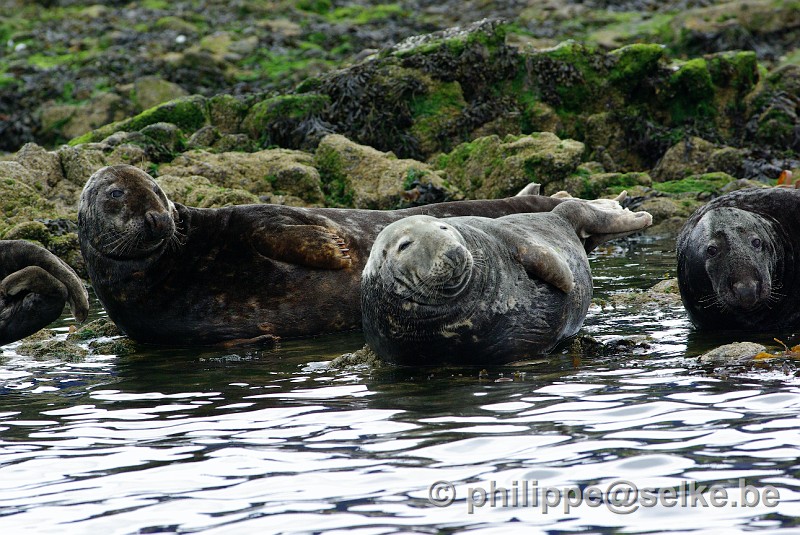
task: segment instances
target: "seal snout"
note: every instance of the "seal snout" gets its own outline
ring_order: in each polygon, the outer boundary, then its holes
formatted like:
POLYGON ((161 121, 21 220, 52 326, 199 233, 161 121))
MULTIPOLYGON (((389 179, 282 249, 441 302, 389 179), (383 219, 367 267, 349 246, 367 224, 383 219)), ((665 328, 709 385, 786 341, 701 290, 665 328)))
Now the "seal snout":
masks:
POLYGON ((761 283, 753 279, 749 279, 735 282, 731 285, 731 290, 733 295, 741 307, 747 309, 754 308, 759 301, 759 297, 761 293, 761 283))
POLYGON ((160 240, 169 237, 173 231, 173 221, 171 215, 167 213, 158 212, 150 210, 145 215, 145 229, 148 238, 152 240, 160 240))

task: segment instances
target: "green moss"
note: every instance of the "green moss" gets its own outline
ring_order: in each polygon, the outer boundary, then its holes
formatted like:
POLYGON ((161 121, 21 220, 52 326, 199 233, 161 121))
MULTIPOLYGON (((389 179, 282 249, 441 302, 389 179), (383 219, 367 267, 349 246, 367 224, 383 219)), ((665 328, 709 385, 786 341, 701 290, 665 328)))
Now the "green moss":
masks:
POLYGON ((252 106, 243 121, 242 128, 247 134, 254 138, 261 138, 272 124, 281 121, 293 120, 298 121, 322 113, 329 103, 329 97, 313 93, 302 93, 304 94, 285 95, 274 97, 260 102, 252 106))
POLYGON ((552 64, 545 64, 541 75, 545 84, 549 85, 559 97, 558 112, 577 113, 586 111, 588 107, 600 107, 609 95, 605 89, 608 85, 605 80, 606 74, 603 69, 602 56, 593 48, 571 41, 567 41, 554 48, 543 52, 541 57, 551 60, 552 64))
POLYGON ((664 56, 664 47, 657 44, 634 44, 610 52, 611 57, 616 59, 616 63, 609 72, 609 81, 629 93, 639 87, 644 79, 653 75, 657 70, 660 62, 664 56))
POLYGON ((167 0, 144 0, 141 6, 147 9, 158 10, 165 10, 169 8, 170 4, 167 0))
POLYGON ((345 167, 338 152, 331 147, 320 145, 315 154, 314 161, 315 165, 319 172, 326 204, 327 206, 336 207, 348 207, 352 206, 354 194, 349 184, 345 171, 345 167))
POLYGON ((412 134, 416 136, 420 142, 420 147, 423 153, 432 153, 451 148, 446 146, 441 146, 442 138, 447 139, 447 129, 460 115, 467 105, 464 99, 461 87, 458 81, 451 82, 436 82, 428 84, 428 91, 423 95, 411 97, 410 110, 414 123, 411 129, 412 134))
POLYGON ((749 92, 758 81, 759 77, 757 58, 755 52, 747 51, 738 51, 736 52, 725 52, 716 54, 708 59, 708 68, 713 85, 720 87, 731 87, 743 93, 749 92))
POLYGON ((208 122, 208 112, 206 108, 206 99, 198 95, 184 97, 170 101, 144 111, 138 115, 122 123, 124 131, 136 131, 154 123, 163 122, 174 124, 185 132, 193 132, 208 122))
POLYGON ((385 20, 394 17, 403 17, 407 16, 411 13, 398 4, 381 4, 373 6, 356 5, 341 7, 335 9, 326 16, 332 22, 344 22, 356 25, 362 25, 385 20))
POLYGON ((671 94, 671 101, 669 105, 673 123, 679 123, 711 116, 715 113, 712 103, 715 91, 706 60, 701 58, 686 61, 670 78, 669 83, 671 94))
POLYGON ((693 192, 715 192, 728 183, 736 179, 726 173, 717 172, 698 175, 694 175, 683 179, 658 183, 654 183, 652 187, 658 191, 675 194, 693 192))
POLYGON ((296 8, 299 10, 313 13, 322 14, 332 9, 332 4, 330 0, 300 0, 295 3, 296 8))
POLYGON ((8 240, 19 239, 35 241, 46 247, 51 240, 51 236, 47 228, 43 223, 36 221, 25 221, 13 227, 6 232, 3 238, 8 240))

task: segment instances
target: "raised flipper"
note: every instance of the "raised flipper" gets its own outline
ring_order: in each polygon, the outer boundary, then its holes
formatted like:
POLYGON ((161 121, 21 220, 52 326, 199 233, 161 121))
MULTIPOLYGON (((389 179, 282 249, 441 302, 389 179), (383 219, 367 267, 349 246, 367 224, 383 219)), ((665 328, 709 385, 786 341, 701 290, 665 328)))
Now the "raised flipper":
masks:
POLYGON ((517 196, 540 195, 541 189, 541 184, 535 183, 536 182, 531 182, 515 195, 517 196))
POLYGON ((620 201, 625 198, 627 192, 623 192, 615 199, 599 199, 591 201, 566 201, 557 206, 553 211, 565 218, 570 222, 578 235, 584 241, 586 250, 589 251, 601 243, 644 229, 652 224, 652 216, 646 212, 633 212, 621 206, 620 201))
POLYGON ((343 269, 349 267, 352 263, 348 248, 344 240, 328 228, 316 225, 298 224, 298 225, 282 225, 279 230, 271 229, 262 229, 252 234, 251 239, 254 247, 262 255, 279 261, 311 267, 325 269, 343 269))
MULTIPOLYGON (((67 290, 67 301, 74 316, 78 321, 82 322, 87 318, 89 310, 88 294, 81 280, 66 263, 45 249, 32 243, 21 240, 10 240, 0 242, 0 266, 0 270, 8 274, 12 271, 18 271, 30 266, 37 266, 59 281, 67 290)), ((37 277, 37 281, 42 281, 42 277, 37 277)))
POLYGON ((574 276, 568 264, 560 254, 548 246, 531 243, 516 247, 515 256, 525 269, 529 276, 541 279, 566 293, 574 289, 574 276))

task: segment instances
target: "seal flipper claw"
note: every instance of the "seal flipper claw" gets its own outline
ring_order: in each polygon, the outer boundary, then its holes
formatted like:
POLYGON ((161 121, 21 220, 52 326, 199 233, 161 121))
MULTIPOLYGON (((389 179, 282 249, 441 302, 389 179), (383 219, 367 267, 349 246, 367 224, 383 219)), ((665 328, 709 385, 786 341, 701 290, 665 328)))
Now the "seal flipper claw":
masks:
POLYGON ((549 247, 531 243, 518 247, 515 253, 515 257, 522 265, 530 277, 538 278, 552 285, 566 293, 570 292, 575 287, 574 276, 569 266, 562 256, 549 247))
POLYGON ((253 236, 253 242, 257 251, 268 258, 293 264, 325 269, 344 269, 351 265, 351 258, 344 253, 349 251, 344 240, 326 227, 314 225, 284 225, 278 233, 270 232, 262 232, 253 236))

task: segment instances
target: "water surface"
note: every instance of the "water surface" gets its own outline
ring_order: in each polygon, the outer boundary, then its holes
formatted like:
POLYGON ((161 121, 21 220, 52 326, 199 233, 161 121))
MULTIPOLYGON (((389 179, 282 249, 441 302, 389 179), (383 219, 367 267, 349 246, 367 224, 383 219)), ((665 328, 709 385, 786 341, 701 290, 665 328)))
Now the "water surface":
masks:
MULTIPOLYGON (((0 361, 0 524, 7 533, 205 533, 346 532, 359 534, 458 531, 489 533, 523 532, 768 532, 780 529, 800 532, 800 430, 800 383, 792 366, 723 370, 700 367, 693 357, 716 344, 737 340, 734 335, 701 336, 693 333, 680 304, 644 308, 593 306, 582 332, 610 344, 623 337, 644 336, 648 347, 579 356, 566 343, 548 358, 494 368, 377 369, 329 370, 327 362, 364 344, 359 333, 283 343, 277 350, 244 352, 142 349, 132 356, 90 356, 78 362, 20 356, 13 345, 4 347, 0 361), (683 492, 688 484, 723 486, 741 504, 740 480, 760 492, 770 485, 781 495, 777 504, 749 506, 656 505, 621 514, 607 495, 598 506, 546 507, 521 502, 521 488, 620 488, 619 480, 655 490, 683 492), (503 506, 501 492, 479 508, 480 492, 493 486, 518 491, 516 505, 503 506), (452 484, 433 497, 457 494, 451 506, 437 507, 429 500, 430 485, 440 481, 452 484)), ((674 273, 674 239, 639 238, 607 246, 592 257, 596 296, 609 302, 620 292, 646 288, 674 273)), ((740 339, 771 342, 772 332, 740 339)), ((787 343, 800 343, 791 333, 780 333, 787 343)), ((62 334, 70 320, 64 318, 57 328, 62 334)))

